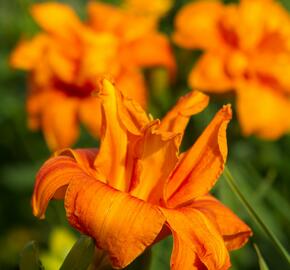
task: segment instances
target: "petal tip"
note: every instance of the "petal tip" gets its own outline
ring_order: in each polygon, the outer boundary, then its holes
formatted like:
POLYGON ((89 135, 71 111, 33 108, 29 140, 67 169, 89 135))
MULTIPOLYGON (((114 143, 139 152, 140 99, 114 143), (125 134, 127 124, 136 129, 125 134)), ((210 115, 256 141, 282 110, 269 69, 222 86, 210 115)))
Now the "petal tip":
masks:
POLYGON ((221 112, 223 113, 225 119, 230 120, 232 119, 232 105, 230 104, 225 104, 227 105, 223 105, 221 112))

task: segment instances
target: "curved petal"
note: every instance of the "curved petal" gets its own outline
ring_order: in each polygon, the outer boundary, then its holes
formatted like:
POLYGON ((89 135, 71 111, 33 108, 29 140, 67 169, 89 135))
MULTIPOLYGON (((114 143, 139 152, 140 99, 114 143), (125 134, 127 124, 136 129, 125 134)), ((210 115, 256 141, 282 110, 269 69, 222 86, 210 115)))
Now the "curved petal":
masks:
POLYGON ((88 148, 78 149, 72 150, 74 149, 66 148, 68 149, 63 149, 55 152, 54 154, 55 158, 57 156, 67 156, 73 158, 78 165, 86 174, 91 175, 95 177, 98 177, 99 181, 102 179, 99 179, 99 175, 97 176, 95 171, 94 168, 94 161, 98 153, 98 149, 96 148, 88 148))
POLYGON ((78 112, 80 120, 90 132, 93 136, 98 137, 100 136, 102 117, 101 102, 99 98, 95 97, 90 97, 86 99, 85 99, 80 102, 79 112, 78 112))
POLYGON ((75 178, 73 177, 82 176, 88 174, 92 171, 93 158, 97 153, 95 149, 73 150, 68 149, 64 151, 59 153, 54 157, 45 162, 37 174, 32 199, 33 214, 38 217, 43 218, 48 204, 51 199, 54 198, 60 199, 63 198, 68 184, 75 178))
POLYGON ((202 262, 200 260, 197 255, 188 243, 188 242, 183 240, 176 232, 172 232, 174 241, 173 243, 173 247, 170 264, 170 269, 173 270, 182 270, 186 269, 195 270, 206 270, 206 268, 202 262))
POLYGON ((47 46, 48 38, 45 34, 40 34, 30 40, 25 40, 21 41, 13 51, 10 56, 9 62, 10 64, 13 68, 17 68, 25 70, 30 70, 34 69, 38 62, 41 61, 42 54, 44 53, 45 49, 47 46))
POLYGON ((126 169, 126 164, 127 146, 128 140, 126 127, 123 125, 119 116, 118 99, 120 98, 120 94, 110 82, 105 79, 99 93, 102 104, 102 120, 103 118, 100 151, 95 161, 95 167, 97 171, 106 176, 109 184, 113 187, 120 190, 126 190, 129 179, 125 179, 126 169))
POLYGON ((125 55, 127 59, 132 59, 133 63, 140 67, 146 67, 161 66, 166 67, 172 76, 174 76, 176 71, 176 67, 175 60, 173 57, 173 53, 171 49, 170 44, 166 36, 158 33, 150 33, 139 38, 132 42, 128 47, 125 55))
POLYGON ((148 125, 150 121, 149 117, 148 116, 142 107, 133 99, 121 95, 121 99, 119 103, 119 115, 122 122, 129 132, 135 135, 141 135, 143 132, 144 127, 148 125))
POLYGON ((203 110, 207 107, 209 101, 209 97, 201 92, 193 91, 180 98, 177 103, 165 116, 162 120, 160 125, 159 130, 166 131, 183 134, 186 127, 191 116, 197 114, 203 110))
POLYGON ((154 122, 149 126, 147 127, 142 138, 138 142, 138 146, 135 147, 139 152, 136 158, 137 159, 134 172, 134 178, 135 182, 133 188, 130 193, 136 197, 154 204, 158 204, 163 196, 162 192, 164 187, 165 182, 171 172, 174 168, 178 160, 177 156, 178 150, 177 140, 179 142, 179 134, 164 132, 160 132, 158 127, 160 123, 154 122))
POLYGON ((78 125, 77 113, 78 101, 74 99, 68 99, 64 97, 57 98, 50 103, 46 104, 42 111, 42 116, 41 114, 43 132, 48 145, 51 150, 56 150, 68 147, 72 145, 76 140, 79 134, 78 125))
POLYGON ((255 82, 245 82, 239 84, 237 87, 237 103, 238 117, 240 121, 243 133, 246 135, 256 134, 262 138, 269 139, 276 139, 290 131, 290 122, 289 118, 290 112, 290 99, 277 91, 277 90, 255 82))
POLYGON ((226 62, 227 56, 219 52, 207 52, 199 59, 197 63, 192 70, 189 76, 189 83, 192 88, 200 90, 207 92, 214 92, 221 93, 229 91, 233 88, 233 81, 226 71, 226 62))
POLYGON ((211 195, 199 197, 193 202, 192 207, 202 212, 212 223, 216 225, 224 240, 228 250, 233 250, 238 249, 245 244, 248 240, 252 233, 251 229, 228 208, 221 203, 212 196, 211 195))
POLYGON ((169 207, 175 207, 181 204, 187 203, 199 196, 207 194, 208 192, 214 185, 224 168, 224 166, 227 156, 227 148, 226 129, 232 115, 230 105, 226 105, 220 110, 202 134, 190 149, 183 155, 168 181, 165 191, 165 199, 169 207))
POLYGON ((173 36, 174 41, 179 45, 183 47, 190 48, 200 48, 202 49, 219 48, 221 41, 219 34, 218 22, 222 14, 223 8, 223 4, 219 1, 214 1, 209 0, 205 1, 199 1, 186 5, 180 10, 175 19, 175 32, 173 36))
POLYGON ((59 3, 53 2, 48 2, 46 3, 36 4, 32 6, 31 11, 32 15, 41 28, 50 33, 52 33, 65 38, 70 37, 72 32, 74 32, 81 27, 81 23, 74 11, 67 5, 59 3))
POLYGON ((84 178, 76 176, 67 189, 65 200, 65 206, 68 218, 72 226, 90 235, 95 239, 97 247, 107 252, 114 268, 124 268, 145 250, 149 246, 153 243, 163 226, 165 221, 165 217, 157 207, 135 198, 125 193, 119 191, 92 178, 88 177, 84 178))
POLYGON ((171 259, 172 268, 177 270, 188 269, 203 269, 202 263, 205 267, 204 269, 217 270, 224 270, 229 268, 230 266, 229 254, 222 238, 220 234, 208 218, 202 213, 196 209, 184 208, 180 208, 176 210, 162 209, 161 209, 166 218, 166 221, 173 234, 174 240, 174 247, 171 259))

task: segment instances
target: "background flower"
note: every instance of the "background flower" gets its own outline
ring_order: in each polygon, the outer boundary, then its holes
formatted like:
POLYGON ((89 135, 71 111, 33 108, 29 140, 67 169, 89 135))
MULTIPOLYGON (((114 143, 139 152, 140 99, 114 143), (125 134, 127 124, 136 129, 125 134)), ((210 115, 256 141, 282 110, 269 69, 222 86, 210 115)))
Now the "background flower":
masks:
POLYGON ((242 130, 245 135, 255 134, 263 138, 275 139, 290 131, 290 122, 287 116, 290 112, 290 105, 289 92, 290 86, 288 76, 290 69, 290 17, 287 11, 275 0, 243 0, 238 4, 225 5, 221 2, 204 0, 191 3, 181 9, 175 20, 176 30, 174 37, 176 43, 187 48, 200 49, 205 51, 189 75, 189 85, 207 92, 222 93, 234 90, 236 94, 237 111, 242 130))
POLYGON ((83 123, 94 136, 98 136, 101 123, 101 116, 99 100, 92 96, 92 92, 97 89, 99 78, 105 76, 113 78, 121 89, 128 95, 139 101, 142 106, 146 108, 147 100, 147 88, 141 69, 145 67, 160 66, 166 67, 173 77, 175 66, 168 39, 157 30, 157 22, 147 15, 138 15, 133 12, 113 6, 91 1, 88 5, 88 22, 83 23, 69 6, 54 2, 32 5, 31 12, 33 17, 43 31, 31 39, 21 41, 11 55, 10 62, 12 67, 29 71, 28 87, 29 93, 27 100, 28 122, 31 129, 42 129, 49 148, 55 150, 72 145, 79 135, 79 122, 83 123))

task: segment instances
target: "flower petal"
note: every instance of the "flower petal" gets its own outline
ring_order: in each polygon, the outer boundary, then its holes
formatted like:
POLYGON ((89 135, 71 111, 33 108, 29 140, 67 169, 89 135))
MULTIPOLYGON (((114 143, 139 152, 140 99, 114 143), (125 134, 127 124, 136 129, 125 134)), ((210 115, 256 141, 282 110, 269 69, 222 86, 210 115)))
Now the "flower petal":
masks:
POLYGON ((101 174, 106 176, 109 185, 120 190, 126 190, 130 179, 125 180, 126 168, 126 160, 128 139, 126 127, 123 125, 119 116, 118 99, 120 98, 120 94, 109 81, 105 79, 99 93, 102 103, 103 123, 100 151, 95 161, 95 169, 101 174))
POLYGON ((173 270, 182 270, 186 269, 195 270, 206 270, 206 268, 202 262, 200 260, 194 251, 188 244, 188 242, 183 240, 176 232, 172 232, 174 241, 173 243, 173 247, 170 264, 170 269, 173 270))
POLYGON ((46 105, 43 109, 42 116, 42 126, 45 138, 48 145, 51 150, 57 150, 63 148, 69 147, 74 143, 77 138, 79 133, 78 126, 77 111, 78 101, 74 99, 68 99, 60 96, 54 100, 46 105))
POLYGON ((116 81, 117 87, 121 90, 124 95, 138 102, 143 108, 147 108, 147 90, 146 85, 143 74, 142 73, 139 69, 135 68, 129 68, 127 67, 126 69, 122 70, 122 72, 118 77, 116 81))
POLYGON ((82 176, 88 174, 92 171, 92 166, 94 158, 97 153, 95 149, 71 150, 68 149, 64 151, 57 153, 55 157, 51 158, 47 161, 46 161, 37 174, 32 199, 33 214, 38 217, 43 218, 48 204, 51 199, 55 198, 59 199, 64 197, 64 194, 68 184, 75 178, 73 177, 82 176))
POLYGON ((9 62, 12 67, 15 68, 19 68, 25 70, 29 70, 34 69, 41 57, 47 45, 47 36, 43 34, 40 34, 35 37, 31 40, 24 40, 19 43, 10 56, 9 62))
POLYGON ((216 225, 219 231, 223 237, 228 250, 233 250, 238 249, 245 244, 248 240, 252 233, 251 229, 241 220, 228 208, 221 203, 213 197, 209 195, 205 196, 199 197, 193 202, 192 207, 202 212, 212 223, 216 225))
POLYGON ((165 192, 165 198, 168 206, 173 207, 190 202, 192 200, 198 196, 205 195, 213 186, 222 172, 227 156, 227 150, 226 129, 232 115, 230 105, 226 105, 220 110, 202 134, 195 143, 182 157, 172 174, 168 180, 165 192))
POLYGON ((238 84, 237 91, 237 103, 238 115, 244 135, 256 134, 261 137, 267 139, 275 139, 290 131, 290 99, 286 96, 276 90, 253 81, 254 82, 243 82, 238 84))
POLYGON ((219 35, 218 22, 222 14, 223 9, 223 5, 218 1, 196 1, 198 2, 191 3, 185 6, 181 9, 176 17, 175 22, 175 32, 173 36, 174 41, 179 45, 188 48, 200 48, 205 49, 214 48, 218 48, 219 44, 221 41, 219 35))
POLYGON ((162 120, 160 125, 159 130, 166 131, 183 134, 186 127, 191 116, 200 112, 207 106, 209 101, 209 97, 200 92, 196 91, 193 91, 188 94, 180 98, 176 105, 168 112, 162 120))
POLYGON ((165 216, 168 224, 173 234, 174 240, 174 247, 171 262, 172 267, 177 270, 188 269, 202 269, 201 262, 206 268, 204 269, 219 270, 224 270, 230 267, 229 255, 222 238, 219 232, 207 217, 198 210, 189 208, 180 208, 176 210, 163 209, 161 209, 165 216))
POLYGON ((48 2, 46 3, 36 4, 32 6, 31 11, 32 15, 38 24, 46 31, 57 35, 61 37, 71 37, 71 32, 75 32, 80 26, 81 28, 81 23, 74 11, 67 5, 59 3, 53 2, 48 2))
POLYGON ((150 204, 130 196, 129 194, 121 192, 90 177, 76 177, 68 188, 65 199, 65 207, 67 212, 67 216, 72 226, 94 237, 97 247, 107 252, 114 268, 124 268, 145 250, 149 246, 153 243, 163 226, 166 219, 158 208, 150 204))
POLYGON ((220 93, 230 91, 233 87, 233 81, 228 75, 226 71, 226 59, 230 58, 220 52, 207 52, 199 59, 196 65, 192 70, 189 76, 189 83, 191 87, 207 92, 215 92, 220 93))
POLYGON ((126 59, 132 59, 133 63, 140 67, 144 67, 163 66, 167 68, 171 75, 175 75, 176 68, 175 61, 173 57, 173 53, 170 46, 168 39, 164 35, 157 33, 151 33, 141 37, 135 41, 130 44, 127 50, 126 59))
POLYGON ((164 132, 160 132, 158 128, 159 124, 158 122, 154 122, 149 126, 147 127, 142 138, 139 140, 138 144, 135 148, 139 152, 136 158, 137 160, 134 169, 136 170, 133 172, 135 183, 132 183, 133 187, 130 193, 136 197, 154 204, 158 204, 163 197, 163 190, 165 182, 171 172, 174 168, 178 160, 177 156, 178 150, 177 141, 180 141, 179 134, 164 132))
POLYGON ((78 112, 80 120, 83 123, 93 136, 98 137, 100 136, 102 112, 101 107, 101 102, 99 98, 94 97, 90 97, 85 99, 80 103, 79 112, 78 112))
POLYGON ((113 5, 103 3, 90 1, 88 5, 89 23, 91 27, 98 31, 107 31, 112 32, 116 35, 122 38, 123 42, 129 42, 137 39, 150 32, 154 31, 156 28, 156 19, 149 16, 140 16, 124 9, 117 7, 113 5))

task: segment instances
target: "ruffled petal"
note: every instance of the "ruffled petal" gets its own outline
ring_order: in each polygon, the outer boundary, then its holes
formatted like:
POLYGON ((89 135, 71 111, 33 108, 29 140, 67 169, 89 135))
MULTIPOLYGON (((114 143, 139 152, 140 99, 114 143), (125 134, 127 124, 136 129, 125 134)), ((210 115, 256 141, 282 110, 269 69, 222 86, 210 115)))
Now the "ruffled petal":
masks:
POLYGON ((186 127, 191 116, 196 114, 200 112, 205 109, 208 104, 209 100, 209 96, 197 91, 193 91, 188 94, 180 98, 176 105, 168 112, 162 120, 160 125, 159 130, 166 131, 183 134, 186 127))
POLYGON ((226 65, 227 58, 226 55, 219 52, 207 52, 199 59, 196 65, 192 70, 189 76, 189 83, 192 88, 200 90, 207 92, 215 92, 219 93, 226 92, 232 90, 234 83, 232 79, 227 72, 226 65))
POLYGON ((175 19, 175 32, 173 36, 174 41, 179 45, 183 47, 190 48, 203 48, 201 49, 219 48, 221 41, 219 34, 218 22, 222 14, 223 10, 223 5, 218 1, 196 1, 198 2, 191 3, 185 6, 180 10, 175 19))
POLYGON ((51 101, 51 103, 47 103, 43 109, 41 118, 43 131, 46 141, 48 145, 51 150, 56 150, 68 147, 72 145, 76 140, 79 134, 77 113, 78 101, 74 99, 68 99, 64 97, 59 97, 51 101))
POLYGON ((252 233, 251 229, 238 217, 228 208, 221 203, 213 197, 209 195, 205 196, 199 197, 193 202, 192 207, 200 211, 214 224, 215 224, 223 238, 228 249, 229 250, 233 250, 238 249, 244 245, 248 240, 252 233))
POLYGON ((165 199, 169 207, 175 207, 181 204, 187 203, 199 196, 207 194, 209 190, 213 187, 218 178, 223 171, 225 162, 227 157, 227 148, 226 129, 232 115, 230 105, 226 105, 220 110, 202 134, 194 144, 182 157, 172 174, 168 180, 165 192, 165 199))
POLYGON ((134 167, 134 181, 131 193, 134 196, 154 204, 159 204, 163 196, 163 190, 165 182, 171 172, 174 168, 178 160, 177 156, 178 150, 178 146, 177 141, 180 141, 179 134, 167 132, 159 132, 159 124, 157 120, 147 127, 142 138, 138 141, 138 145, 134 148, 139 150, 136 159, 136 163, 134 167))
POLYGON ((255 134, 266 139, 276 139, 290 131, 290 98, 277 91, 277 90, 255 82, 245 82, 239 84, 237 88, 237 105, 238 117, 241 124, 242 130, 245 135, 250 135, 255 134))
POLYGON ((51 199, 54 198, 60 199, 64 197, 65 192, 68 185, 74 178, 78 176, 82 177, 87 174, 91 174, 93 162, 94 158, 97 153, 97 149, 93 149, 73 150, 68 149, 66 150, 55 154, 55 157, 51 158, 47 161, 46 161, 37 174, 32 199, 33 214, 38 217, 43 218, 48 204, 51 199))
POLYGON ((48 33, 52 33, 64 38, 71 37, 71 34, 81 29, 81 23, 74 11, 67 5, 59 3, 53 2, 48 2, 46 3, 36 4, 32 6, 31 11, 32 15, 41 28, 48 32, 48 33))
POLYGON ((102 128, 100 152, 95 161, 95 166, 96 170, 107 177, 108 184, 117 189, 122 190, 126 190, 130 179, 125 179, 126 170, 130 170, 126 166, 126 160, 128 139, 126 127, 123 125, 119 116, 118 99, 120 99, 120 94, 109 81, 105 79, 99 93, 102 104, 102 128))
POLYGON ((161 209, 166 218, 166 221, 173 234, 174 240, 174 247, 171 259, 171 266, 173 270, 192 269, 224 270, 229 268, 230 266, 229 254, 227 250, 221 235, 208 218, 198 210, 189 208, 180 208, 176 210, 162 209, 161 209))
POLYGON ((107 252, 114 268, 123 268, 129 264, 149 246, 153 243, 163 226, 165 221, 165 217, 157 207, 135 198, 125 193, 116 190, 92 178, 88 177, 84 178, 76 176, 68 188, 65 199, 65 206, 68 219, 72 226, 90 235, 95 239, 97 247, 107 252))

